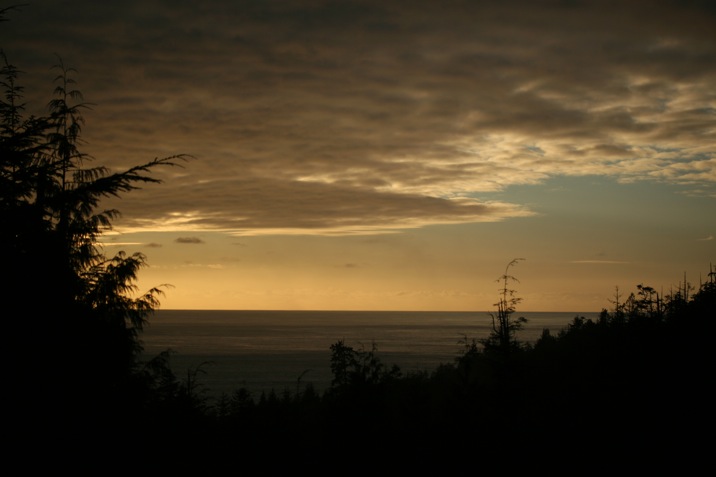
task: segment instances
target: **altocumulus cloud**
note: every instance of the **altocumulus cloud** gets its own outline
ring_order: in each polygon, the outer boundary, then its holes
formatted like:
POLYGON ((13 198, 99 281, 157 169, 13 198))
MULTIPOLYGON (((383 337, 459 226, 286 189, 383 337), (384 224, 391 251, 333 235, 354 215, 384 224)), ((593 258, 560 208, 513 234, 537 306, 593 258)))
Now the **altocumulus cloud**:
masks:
POLYGON ((171 2, 128 0, 120 5, 76 0, 73 8, 39 0, 5 23, 5 46, 28 77, 47 79, 48 59, 36 53, 57 51, 78 70, 86 97, 98 105, 88 116, 87 138, 92 154, 121 168, 136 162, 136 158, 185 152, 201 158, 184 171, 164 171, 165 184, 134 192, 121 202, 124 228, 218 230, 240 233, 374 233, 435 224, 493 221, 532 213, 522 204, 486 201, 484 194, 517 184, 536 184, 555 175, 607 175, 621 181, 655 180, 698 187, 713 196, 716 182, 716 151, 713 128, 716 112, 712 86, 716 83, 715 9, 706 2, 645 1, 613 2, 538 2, 519 0, 492 2, 415 0, 408 3, 384 0, 251 2, 243 1, 171 2))

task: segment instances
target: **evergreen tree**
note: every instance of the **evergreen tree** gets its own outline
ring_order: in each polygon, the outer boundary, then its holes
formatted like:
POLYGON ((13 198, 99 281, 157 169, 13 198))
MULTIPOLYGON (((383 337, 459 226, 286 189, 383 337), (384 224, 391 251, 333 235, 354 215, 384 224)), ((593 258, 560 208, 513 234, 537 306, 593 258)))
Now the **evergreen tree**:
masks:
POLYGON ((84 109, 89 109, 75 83, 74 70, 59 63, 54 99, 49 103, 49 114, 44 117, 24 116, 23 90, 17 83, 19 72, 2 53, 0 116, 0 246, 5 254, 2 270, 6 286, 0 288, 6 337, 13 345, 5 348, 14 367, 11 378, 19 393, 19 400, 36 411, 47 408, 47 415, 82 412, 90 401, 97 410, 121 406, 138 374, 139 354, 142 350, 139 335, 149 315, 158 305, 162 290, 158 287, 139 294, 136 285, 137 273, 145 264, 145 256, 139 253, 129 256, 122 252, 107 258, 98 244, 98 238, 110 228, 119 211, 101 208, 102 199, 131 191, 146 183, 161 182, 150 173, 158 167, 179 165, 189 156, 179 155, 156 159, 121 172, 112 172, 105 167, 86 167, 92 158, 80 151, 84 109))

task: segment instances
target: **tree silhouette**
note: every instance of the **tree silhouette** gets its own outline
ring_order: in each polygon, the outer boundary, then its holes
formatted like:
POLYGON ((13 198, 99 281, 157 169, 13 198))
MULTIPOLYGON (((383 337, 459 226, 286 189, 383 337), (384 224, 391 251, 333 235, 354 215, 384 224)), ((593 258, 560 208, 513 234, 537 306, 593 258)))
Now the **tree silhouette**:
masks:
POLYGON ((140 364, 138 358, 142 349, 139 337, 149 315, 159 304, 162 286, 139 293, 136 282, 138 272, 146 263, 146 257, 140 253, 129 255, 122 251, 108 258, 97 244, 100 236, 111 229, 118 210, 101 208, 102 199, 127 193, 147 183, 162 182, 150 174, 157 168, 179 166, 191 156, 177 155, 155 159, 120 172, 112 172, 104 166, 86 167, 93 158, 81 151, 83 114, 89 107, 76 85, 73 69, 59 62, 54 99, 49 102, 49 114, 43 117, 25 116, 22 87, 18 85, 19 70, 11 64, 3 51, 0 87, 4 90, 0 104, 0 245, 4 254, 2 272, 6 286, 0 288, 0 303, 3 307, 5 333, 13 339, 9 354, 15 361, 13 378, 28 395, 31 402, 40 407, 59 407, 51 412, 74 410, 84 396, 92 396, 94 406, 110 407, 124 398, 140 364), (48 388, 57 391, 52 397, 64 397, 56 402, 41 397, 48 388))
POLYGON ((524 258, 517 258, 510 261, 505 268, 505 272, 497 281, 502 284, 500 290, 498 302, 494 305, 498 308, 496 314, 490 313, 492 320, 492 330, 489 337, 482 342, 487 352, 494 351, 498 351, 506 356, 514 348, 519 346, 515 338, 516 334, 527 320, 523 316, 515 319, 512 316, 516 309, 516 305, 522 300, 516 296, 516 290, 510 288, 510 282, 518 282, 517 278, 509 274, 509 269, 524 258))

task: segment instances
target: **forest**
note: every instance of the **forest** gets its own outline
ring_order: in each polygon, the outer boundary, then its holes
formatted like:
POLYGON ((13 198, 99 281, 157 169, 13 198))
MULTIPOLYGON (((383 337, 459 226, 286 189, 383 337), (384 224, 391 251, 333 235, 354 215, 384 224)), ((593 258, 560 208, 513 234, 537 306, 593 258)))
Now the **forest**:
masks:
POLYGON ((505 271, 489 337, 466 340, 456 361, 422 372, 403 373, 399 367, 383 361, 376 350, 357 349, 338 339, 330 348, 333 380, 329 389, 319 394, 310 385, 300 390, 280 390, 255 396, 243 388, 215 400, 208 398, 193 374, 179 377, 172 372, 170 350, 143 361, 141 332, 160 302, 161 286, 139 294, 135 282, 145 262, 144 254, 106 256, 97 243, 119 212, 101 209, 102 198, 126 194, 146 183, 159 182, 151 173, 160 167, 180 167, 193 157, 184 154, 154 159, 118 173, 91 164, 92 158, 81 152, 83 115, 87 106, 75 82, 75 71, 60 60, 48 115, 40 117, 25 115, 20 71, 2 51, 0 118, 0 243, 4 254, 2 295, 6 368, 4 418, 6 435, 13 443, 10 452, 28 452, 56 468, 78 468, 100 456, 107 467, 158 465, 165 469, 230 461, 244 472, 252 461, 265 471, 368 472, 387 463, 407 473, 437 464, 460 471, 501 470, 502 476, 527 463, 535 470, 538 461, 547 468, 568 461, 582 469, 610 468, 625 460, 639 467, 677 465, 682 470, 709 457, 713 417, 713 342, 716 311, 716 270, 707 263, 706 279, 697 285, 684 282, 666 295, 640 283, 626 298, 615 294, 611 310, 603 310, 597 322, 577 316, 564 330, 545 330, 538 341, 529 344, 517 340, 522 321, 517 312, 518 298, 511 289, 510 262, 505 271))

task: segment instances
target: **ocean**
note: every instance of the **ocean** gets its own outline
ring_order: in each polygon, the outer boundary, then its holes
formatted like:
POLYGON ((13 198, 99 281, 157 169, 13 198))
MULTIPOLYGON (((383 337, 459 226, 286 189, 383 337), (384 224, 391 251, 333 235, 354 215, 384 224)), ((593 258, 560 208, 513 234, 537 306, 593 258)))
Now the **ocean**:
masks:
MULTIPOLYGON (((301 391, 309 382, 319 393, 329 388, 332 377, 330 370, 330 346, 340 341, 355 349, 374 350, 377 357, 387 366, 398 365, 403 372, 431 371, 441 364, 452 363, 464 348, 464 342, 485 338, 490 334, 492 320, 488 312, 321 311, 178 310, 156 310, 141 336, 144 347, 144 358, 148 359, 167 349, 173 350, 170 363, 175 374, 182 379, 197 370, 195 377, 204 395, 212 399, 245 387, 257 398, 264 392, 301 391)), ((595 320, 599 312, 516 312, 514 318, 524 316, 528 321, 517 334, 517 339, 526 342, 536 342, 545 327, 555 334, 579 316, 595 320)))

